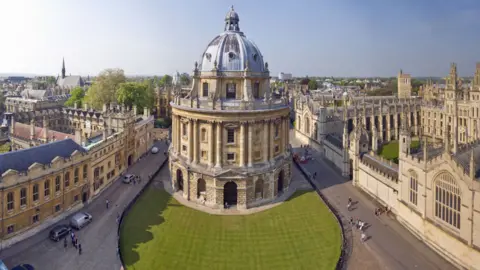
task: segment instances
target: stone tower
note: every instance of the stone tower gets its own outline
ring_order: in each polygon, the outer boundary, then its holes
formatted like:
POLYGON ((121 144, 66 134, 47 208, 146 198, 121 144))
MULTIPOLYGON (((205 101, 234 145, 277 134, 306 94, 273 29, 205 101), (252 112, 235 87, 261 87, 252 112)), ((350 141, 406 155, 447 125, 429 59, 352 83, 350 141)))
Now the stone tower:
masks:
POLYGON ((411 81, 411 75, 409 74, 405 74, 401 69, 400 71, 397 78, 398 90, 398 97, 401 98, 407 98, 411 97, 412 88, 411 81))

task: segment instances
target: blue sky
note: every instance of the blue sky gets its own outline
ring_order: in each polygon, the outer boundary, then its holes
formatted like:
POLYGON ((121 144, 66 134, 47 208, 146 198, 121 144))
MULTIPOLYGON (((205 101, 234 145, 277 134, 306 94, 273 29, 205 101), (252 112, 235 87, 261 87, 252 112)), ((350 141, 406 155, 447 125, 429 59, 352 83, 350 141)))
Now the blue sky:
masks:
POLYGON ((0 2, 0 31, 2 38, 0 45, 0 73, 13 72, 44 74, 56 74, 60 72, 62 57, 66 57, 67 73, 84 75, 95 74, 106 68, 121 68, 131 75, 171 74, 176 70, 190 73, 209 41, 222 31, 224 16, 232 4, 239 14, 241 30, 258 45, 274 77, 280 72, 289 72, 296 76, 394 76, 400 68, 414 76, 443 76, 447 74, 450 62, 457 62, 460 75, 469 76, 474 73, 475 62, 480 61, 480 0, 440 0, 436 1, 390 0, 298 0, 294 1, 252 0, 174 0, 170 1, 154 0, 85 0, 81 1, 65 0, 6 0, 0 2))

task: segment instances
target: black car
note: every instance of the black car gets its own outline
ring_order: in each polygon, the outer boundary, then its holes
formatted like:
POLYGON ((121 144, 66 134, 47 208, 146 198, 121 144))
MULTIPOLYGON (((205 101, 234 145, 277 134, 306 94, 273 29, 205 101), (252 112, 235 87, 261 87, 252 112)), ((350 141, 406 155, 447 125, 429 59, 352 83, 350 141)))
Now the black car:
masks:
POLYGON ((54 241, 58 241, 60 240, 69 234, 70 234, 71 230, 71 229, 69 226, 65 225, 59 225, 55 227, 50 231, 49 238, 54 241))
POLYGON ((11 269, 12 270, 35 270, 35 269, 32 265, 28 264, 22 264, 18 265, 11 269))

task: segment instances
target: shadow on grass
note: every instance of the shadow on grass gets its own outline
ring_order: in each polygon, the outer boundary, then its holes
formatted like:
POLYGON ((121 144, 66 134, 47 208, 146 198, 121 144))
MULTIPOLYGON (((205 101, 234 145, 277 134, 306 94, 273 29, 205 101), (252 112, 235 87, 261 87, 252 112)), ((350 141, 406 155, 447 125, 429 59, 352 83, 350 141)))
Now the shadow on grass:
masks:
POLYGON ((120 244, 123 261, 126 267, 130 267, 140 260, 140 255, 136 250, 139 246, 152 240, 154 236, 149 230, 154 226, 160 225, 165 221, 162 215, 164 210, 168 207, 174 207, 182 205, 170 203, 172 196, 166 191, 155 188, 149 187, 140 197, 133 207, 131 208, 121 226, 120 244))
POLYGON ((314 192, 316 191, 310 190, 297 190, 293 195, 289 197, 286 201, 289 201, 301 196, 308 193, 314 192))

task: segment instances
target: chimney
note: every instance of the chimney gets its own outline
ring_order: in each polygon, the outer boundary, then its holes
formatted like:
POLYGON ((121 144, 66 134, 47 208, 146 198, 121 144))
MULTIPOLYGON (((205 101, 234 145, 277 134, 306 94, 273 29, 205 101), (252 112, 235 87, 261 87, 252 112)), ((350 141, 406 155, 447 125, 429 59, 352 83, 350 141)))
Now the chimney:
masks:
POLYGON ((34 140, 35 136, 35 121, 33 118, 30 123, 30 140, 34 140))
POLYGON ((81 130, 77 128, 76 130, 75 128, 75 139, 74 139, 77 144, 82 145, 82 139, 81 130))
POLYGON ((103 104, 103 107, 102 112, 107 112, 108 107, 107 104, 103 104))
POLYGON ((84 108, 87 112, 89 108, 88 103, 84 103, 84 108))
POLYGON ((49 132, 49 123, 46 116, 44 116, 43 119, 43 125, 44 129, 43 138, 48 144, 49 136, 48 138, 49 132))
POLYGON ((137 113, 137 106, 135 105, 133 105, 133 113, 136 117, 137 113))

